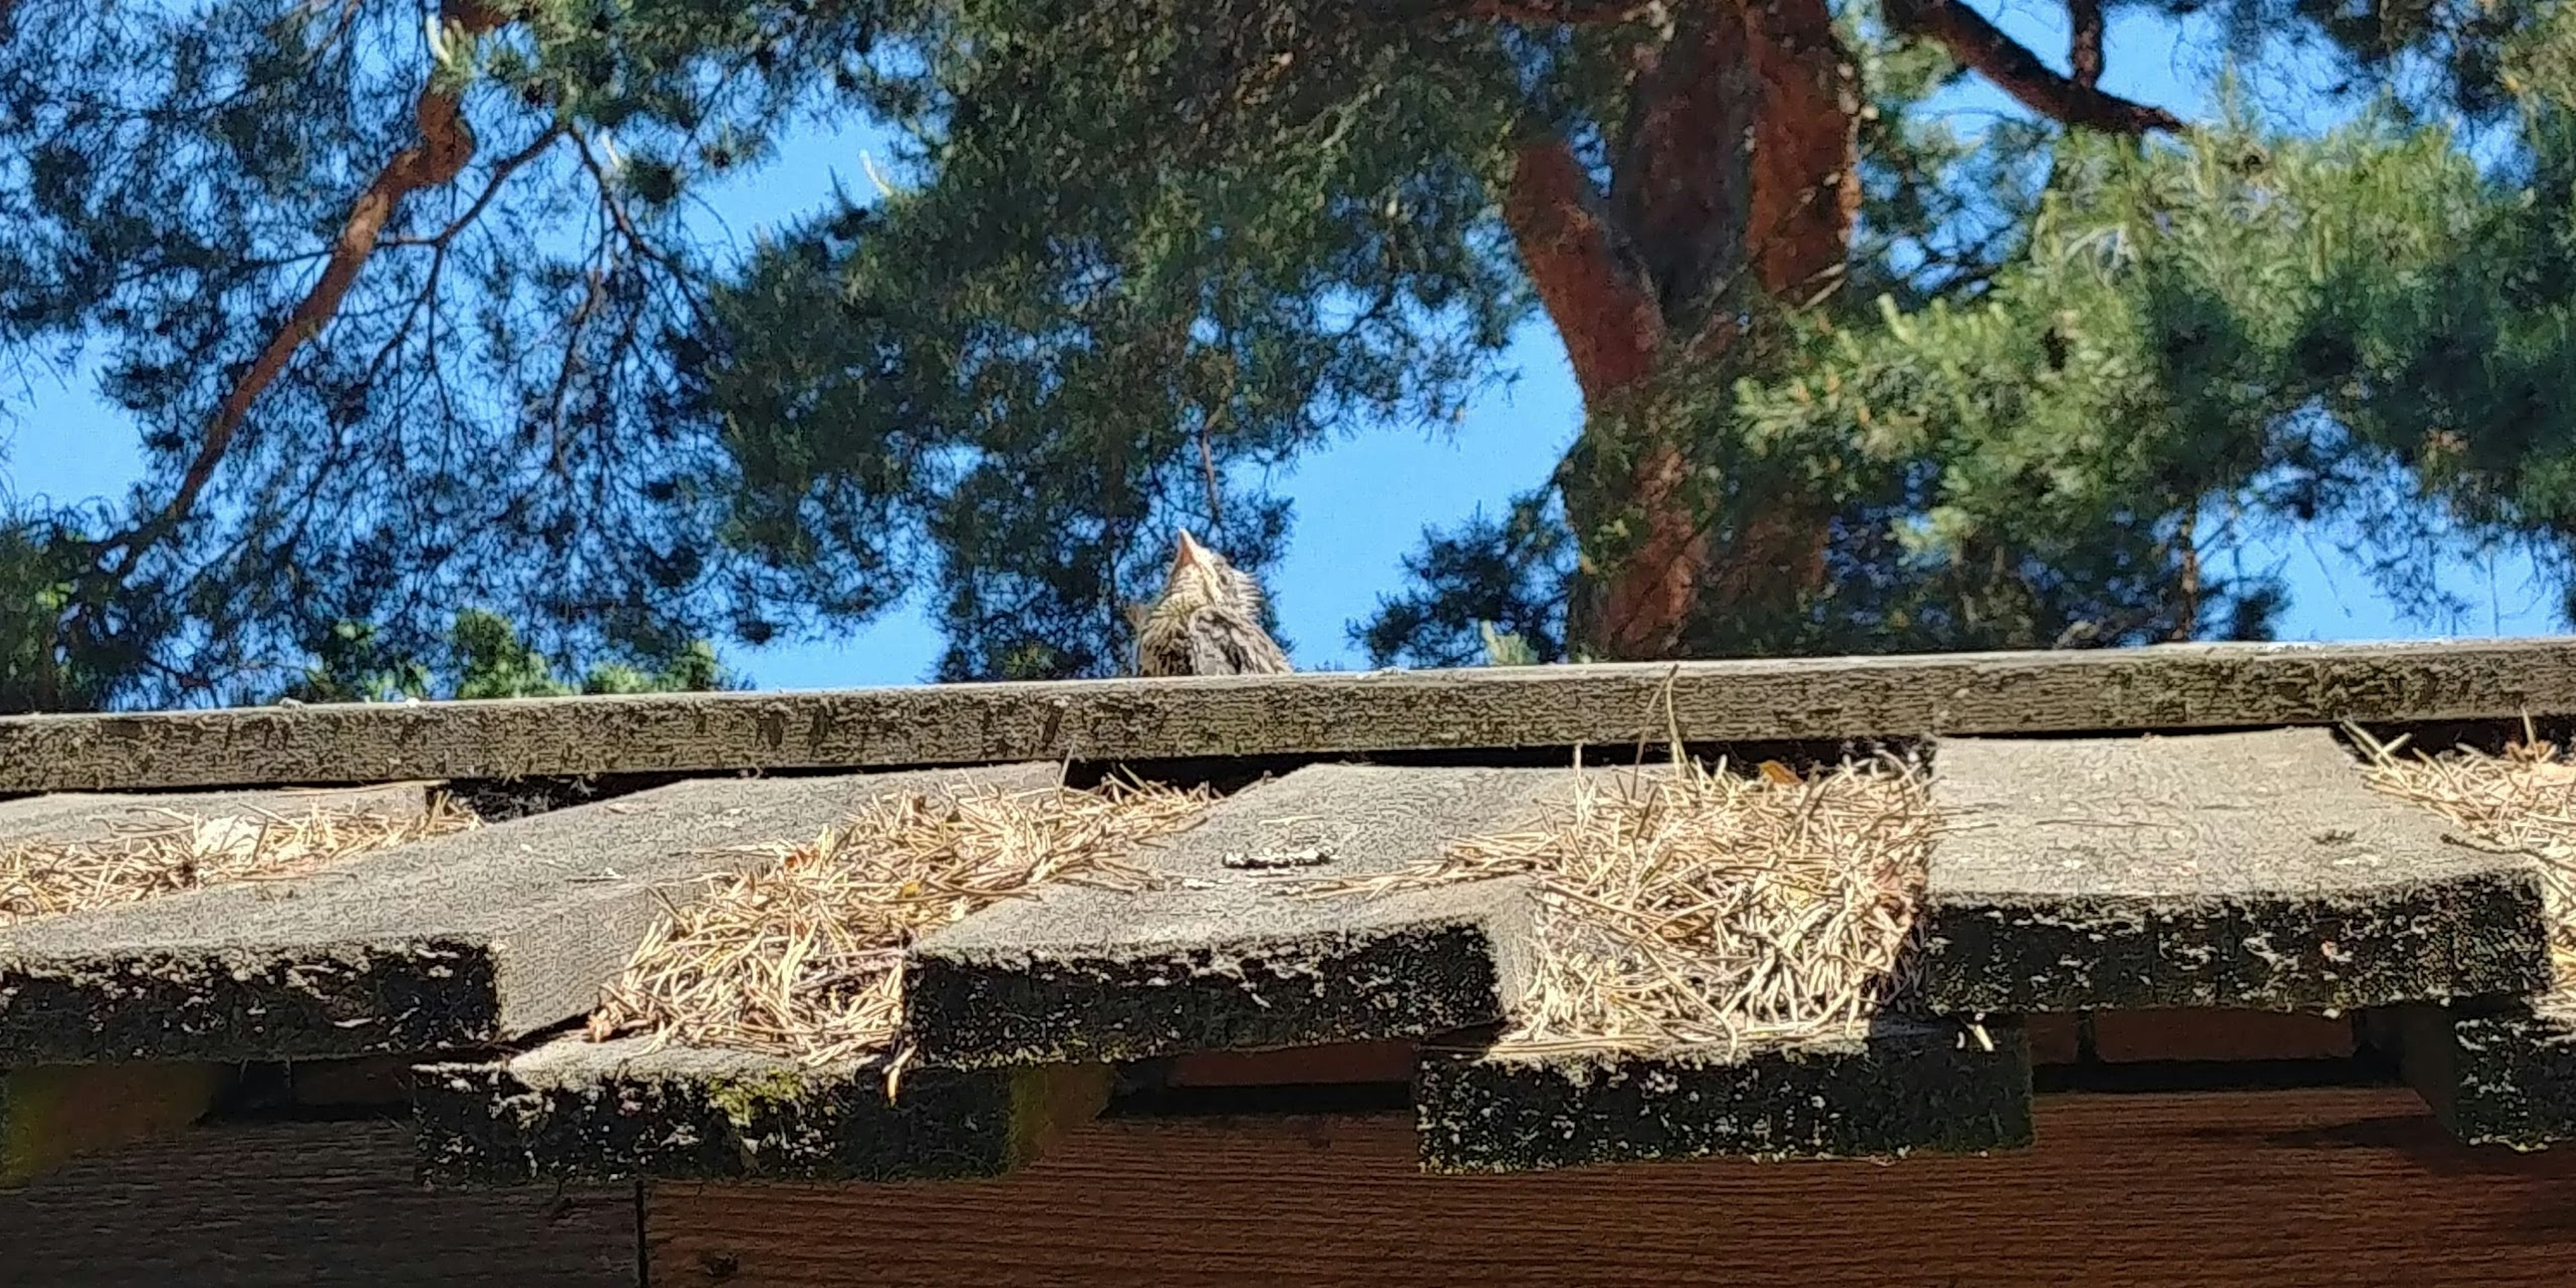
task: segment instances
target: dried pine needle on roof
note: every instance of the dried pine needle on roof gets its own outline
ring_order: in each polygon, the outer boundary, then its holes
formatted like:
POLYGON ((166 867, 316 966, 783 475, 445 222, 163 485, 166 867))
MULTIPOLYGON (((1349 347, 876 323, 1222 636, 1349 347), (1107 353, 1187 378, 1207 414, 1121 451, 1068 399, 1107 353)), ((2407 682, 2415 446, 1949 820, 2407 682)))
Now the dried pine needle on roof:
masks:
POLYGON ((1497 1049, 1525 1051, 1649 1051, 1691 1044, 1772 1043, 1855 1029, 1905 993, 1905 956, 1937 824, 1923 776, 1894 759, 1852 764, 1808 780, 1766 761, 1754 777, 1677 758, 1673 764, 1580 779, 1571 798, 1527 831, 1471 838, 1427 866, 1379 877, 1307 884, 1306 895, 1363 893, 1520 874, 1534 878, 1540 905, 1536 971, 1497 1049))
POLYGON ((1141 887, 1145 875, 1121 861, 1136 848, 1195 822, 1211 798, 1207 790, 1114 782, 1094 791, 1052 787, 1011 793, 985 784, 871 799, 841 826, 805 844, 761 847, 777 861, 753 871, 708 876, 695 898, 667 906, 589 1021, 593 1040, 646 1031, 660 1045, 724 1047, 799 1058, 809 1065, 882 1054, 899 1070, 904 953, 917 934, 1052 881, 1141 887))
POLYGON ((440 793, 419 813, 317 806, 301 814, 262 811, 204 819, 172 811, 153 811, 145 820, 118 822, 105 835, 72 841, 38 839, 0 844, 0 928, 29 919, 133 902, 163 894, 234 881, 269 880, 303 875, 369 853, 478 826, 477 816, 440 793))
POLYGON ((2551 958, 2560 986, 2576 985, 2576 766, 2556 746, 2539 738, 2526 721, 2523 739, 2496 756, 2465 747, 2438 756, 2418 750, 2407 753, 2403 736, 2383 744, 2358 729, 2351 730, 2364 755, 2367 780, 2378 790, 2431 809, 2460 827, 2466 841, 2481 847, 2533 856, 2541 873, 2544 907, 2551 926, 2551 958))

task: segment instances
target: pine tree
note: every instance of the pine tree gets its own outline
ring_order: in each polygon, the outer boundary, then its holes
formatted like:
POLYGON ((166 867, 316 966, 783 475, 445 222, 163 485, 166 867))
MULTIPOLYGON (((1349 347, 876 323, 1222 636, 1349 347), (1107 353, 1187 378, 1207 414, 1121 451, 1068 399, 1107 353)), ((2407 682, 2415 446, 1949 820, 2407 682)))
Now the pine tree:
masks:
POLYGON ((350 621, 390 656, 438 656, 463 601, 491 605, 551 658, 670 657, 709 632, 753 643, 927 595, 950 639, 943 677, 1103 674, 1123 664, 1129 616, 1183 522, 1255 572, 1275 562, 1291 526, 1264 474, 1339 435, 1378 425, 1442 425, 1497 369, 1511 328, 1535 311, 1563 338, 1586 403, 1584 433, 1554 478, 1507 519, 1440 536, 1365 641, 1382 658, 1477 661, 1485 623, 1547 657, 2128 641, 2266 631, 2279 588, 2217 573, 2229 516, 2381 505, 2392 468, 2419 492, 2381 517, 2393 575, 2436 518, 2567 561, 2567 415, 2547 384, 2568 367, 2567 17, 2533 0, 2343 8, 2233 0, 2234 54, 2258 64, 2292 43, 2381 107, 2322 138, 2244 112, 2186 131, 2169 111, 2102 91, 2104 7, 2072 0, 2064 74, 1957 0, 1894 0, 1837 12, 1820 0, 1403 0, 1325 8, 1266 0, 1100 5, 1061 0, 447 0, 427 27, 414 7, 235 0, 168 6, 13 0, 0 21, 0 351, 42 365, 78 346, 141 430, 153 479, 130 503, 20 516, 0 553, 12 703, 73 704, 215 696, 298 667, 350 621), (680 219, 697 184, 764 161, 784 133, 817 115, 878 121, 910 141, 881 200, 836 200, 738 265, 709 259, 680 219), (1962 76, 1998 86, 2037 118, 1962 139, 1919 107, 1962 76))

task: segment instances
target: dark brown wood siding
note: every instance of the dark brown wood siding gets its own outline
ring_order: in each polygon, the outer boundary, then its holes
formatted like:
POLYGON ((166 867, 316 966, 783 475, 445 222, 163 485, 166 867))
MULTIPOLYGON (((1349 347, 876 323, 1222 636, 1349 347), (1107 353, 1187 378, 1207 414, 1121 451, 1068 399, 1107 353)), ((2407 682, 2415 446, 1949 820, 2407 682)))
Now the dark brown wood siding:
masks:
POLYGON ((823 1285, 1202 1284, 1853 1285, 1934 1288, 2214 1288, 2221 1285, 2381 1288, 2391 1285, 2561 1286, 2576 1282, 2576 1153, 2521 1155, 2452 1144, 2411 1093, 2374 1088, 2272 1092, 2060 1096, 2041 1101, 2038 1148, 2022 1155, 1872 1163, 1685 1163, 1502 1177, 1444 1178, 1416 1172, 1412 1125, 1402 1116, 1098 1122, 1026 1172, 988 1183, 838 1189, 657 1186, 646 1201, 648 1256, 654 1288, 819 1288, 823 1285))

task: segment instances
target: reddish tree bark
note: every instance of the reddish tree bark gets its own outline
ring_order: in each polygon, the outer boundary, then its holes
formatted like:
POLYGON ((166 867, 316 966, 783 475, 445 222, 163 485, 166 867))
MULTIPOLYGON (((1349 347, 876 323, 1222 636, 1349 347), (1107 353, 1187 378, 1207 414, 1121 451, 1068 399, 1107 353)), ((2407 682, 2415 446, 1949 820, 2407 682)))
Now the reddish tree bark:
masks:
POLYGON ((2070 27, 2069 65, 2073 84, 2088 90, 2097 88, 2104 69, 2104 47, 2106 24, 2102 0, 2068 0, 2070 27))
POLYGON ((1588 404, 1596 403, 1652 374, 1663 339, 1663 323, 1642 270, 1621 255, 1601 200, 1565 141, 1551 138, 1522 146, 1502 208, 1542 304, 1559 329, 1579 388, 1588 404))
MULTIPOLYGON (((1825 0, 1674 0, 1664 11, 1670 33, 1639 47, 1627 116, 1610 140, 1610 185, 1603 195, 1562 138, 1538 138, 1521 147, 1503 207, 1535 289, 1561 335, 1586 403, 1594 454, 1623 464, 1621 508, 1636 521, 1606 567, 1595 566, 1579 643, 1598 657, 1645 658, 1672 655, 1692 618, 1819 588, 1825 575, 1830 508, 1824 497, 1780 492, 1723 507, 1738 519, 1711 535, 1705 491, 1746 486, 1740 479, 1694 485, 1691 444, 1636 399, 1678 353, 1705 357, 1736 343, 1741 290, 1797 307, 1823 296, 1840 280, 1859 206, 1858 89, 1825 0)), ((2098 57, 2074 79, 2059 76, 1958 0, 1884 0, 1891 24, 1944 46, 2022 102, 2069 124, 2129 132, 2175 127, 2170 114, 2098 91, 2098 57)), ((1623 0, 1472 0, 1460 13, 1531 23, 1625 22, 1646 10, 1623 0)))
MULTIPOLYGON (((451 183, 473 159, 477 144, 456 94, 424 85, 412 104, 418 139, 393 154, 352 198, 314 281, 253 358, 241 368, 208 418, 201 438, 169 499, 132 526, 92 545, 72 602, 53 623, 48 653, 68 639, 104 634, 103 619, 115 587, 134 573, 148 555, 180 530, 201 500, 252 411, 304 346, 317 338, 334 318, 370 258, 386 243, 385 231, 408 196, 451 183)), ((513 17, 479 0, 441 0, 441 23, 469 36, 490 33, 513 17)), ((539 154, 560 135, 551 129, 525 150, 498 163, 491 185, 466 218, 430 242, 441 246, 479 212, 510 173, 539 154)), ((56 705, 60 697, 50 689, 40 694, 39 709, 56 705)), ((0 0, 0 38, 5 38, 8 0, 0 0)))
POLYGON ((1598 656, 1629 658, 1670 655, 1693 613, 1746 593, 1776 593, 1782 575, 1808 582, 1822 573, 1822 525, 1799 518, 1816 508, 1778 497, 1781 521, 1750 525, 1716 552, 1692 489, 1690 445, 1641 407, 1621 408, 1676 351, 1720 351, 1736 339, 1737 290, 1801 297, 1828 284, 1843 264, 1857 202, 1857 94, 1823 0, 1717 1, 1685 17, 1659 46, 1642 50, 1629 115, 1614 146, 1610 190, 1604 201, 1561 139, 1532 142, 1522 150, 1504 209, 1541 300, 1560 330, 1597 434, 1623 433, 1627 505, 1641 520, 1613 568, 1604 570, 1585 643, 1598 656))
POLYGON ((2100 91, 2096 86, 2101 70, 2098 58, 2078 67, 2078 77, 2070 78, 2051 72, 2033 52, 2016 42, 1960 0, 1883 0, 1883 9, 1893 29, 1941 42, 1962 65, 1975 70, 2027 107, 2067 125, 2128 134, 2180 129, 2180 121, 2168 112, 2100 91))

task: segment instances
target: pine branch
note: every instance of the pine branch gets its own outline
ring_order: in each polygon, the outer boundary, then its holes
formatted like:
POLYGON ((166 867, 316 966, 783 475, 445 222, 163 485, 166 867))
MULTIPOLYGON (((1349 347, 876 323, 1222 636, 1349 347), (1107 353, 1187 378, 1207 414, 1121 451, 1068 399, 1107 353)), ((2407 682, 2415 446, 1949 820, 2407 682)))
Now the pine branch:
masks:
POLYGON ((2106 93, 2053 72, 2037 56, 1959 0, 1884 0, 1885 17, 1896 30, 1938 41, 1963 65, 1980 73, 2020 103, 2065 125, 2123 134, 2181 130, 2182 121, 2162 109, 2106 93))
MULTIPOLYGON (((433 84, 419 94, 414 112, 421 139, 389 159, 351 204, 316 280, 218 405, 172 497, 146 521, 100 545, 101 573, 121 578, 186 521, 253 407, 307 342, 318 336, 335 316, 402 201, 412 193, 452 182, 474 156, 475 142, 456 95, 433 84), (119 558, 114 570, 103 566, 111 552, 119 558)), ((500 17, 465 0, 448 15, 475 35, 499 25, 500 17)))
POLYGON ((2067 0, 2071 28, 2069 62, 2073 83, 2086 91, 2097 88, 2105 66, 2104 45, 2106 24, 2102 0, 2067 0))

